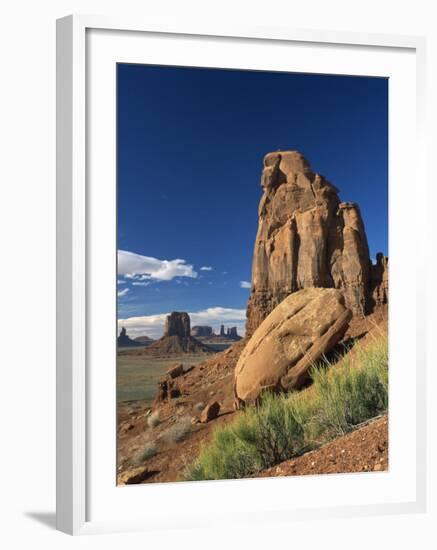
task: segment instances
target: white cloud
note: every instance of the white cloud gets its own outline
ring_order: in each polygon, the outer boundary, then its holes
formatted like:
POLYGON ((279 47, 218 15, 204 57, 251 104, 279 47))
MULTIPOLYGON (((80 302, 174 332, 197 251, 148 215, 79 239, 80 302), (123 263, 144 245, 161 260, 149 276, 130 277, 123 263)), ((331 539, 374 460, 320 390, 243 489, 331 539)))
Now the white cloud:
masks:
POLYGON ((151 283, 150 282, 140 281, 136 281, 132 282, 132 285, 135 286, 147 286, 151 283))
POLYGON ((251 283, 247 281, 240 281, 240 286, 241 288, 250 289, 251 287, 251 283))
POLYGON ((151 279, 161 281, 168 281, 178 277, 185 277, 196 278, 197 274, 193 269, 192 265, 187 264, 185 260, 181 259, 167 260, 160 260, 156 258, 141 255, 128 251, 118 250, 118 274, 130 279, 141 280, 147 280, 151 279))
POLYGON ((129 288, 124 288, 124 289, 117 292, 117 296, 119 297, 123 297, 124 296, 129 292, 129 288))
POLYGON ((213 267, 211 266, 202 266, 201 268, 200 266, 200 271, 213 271, 213 267))
POLYGON ((124 280, 117 280, 117 284, 121 284, 119 285, 123 284, 126 284, 126 281, 124 280))
MULTIPOLYGON (((219 331, 221 323, 227 326, 237 326, 237 330, 240 335, 244 335, 245 331, 246 309, 223 308, 218 306, 195 312, 189 312, 191 322, 191 326, 200 325, 208 325, 213 327, 216 333, 219 331)), ((158 338, 162 336, 167 313, 153 315, 133 317, 118 320, 119 328, 126 327, 129 334, 134 337, 141 334, 146 334, 153 338, 158 338)))

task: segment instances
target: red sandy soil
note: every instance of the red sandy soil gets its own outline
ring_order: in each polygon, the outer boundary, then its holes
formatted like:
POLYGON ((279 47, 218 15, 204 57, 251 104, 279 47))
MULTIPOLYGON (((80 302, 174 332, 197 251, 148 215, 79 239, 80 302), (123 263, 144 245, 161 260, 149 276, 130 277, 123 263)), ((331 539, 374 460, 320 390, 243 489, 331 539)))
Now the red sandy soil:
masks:
POLYGON ((289 460, 261 472, 253 477, 268 477, 341 473, 380 471, 388 471, 388 419, 386 415, 371 421, 364 426, 346 435, 339 437, 316 450, 308 452, 297 458, 289 460))

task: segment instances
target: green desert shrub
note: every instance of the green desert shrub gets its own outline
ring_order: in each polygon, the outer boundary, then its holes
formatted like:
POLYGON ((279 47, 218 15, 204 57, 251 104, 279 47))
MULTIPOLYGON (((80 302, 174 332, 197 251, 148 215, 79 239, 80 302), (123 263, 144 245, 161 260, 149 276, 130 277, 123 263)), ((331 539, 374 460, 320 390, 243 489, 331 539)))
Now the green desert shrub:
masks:
POLYGON ((357 425, 386 411, 388 406, 388 349, 386 337, 379 336, 366 346, 357 345, 353 353, 341 359, 335 366, 326 360, 311 370, 313 382, 311 388, 301 392, 293 392, 287 396, 267 394, 258 406, 249 407, 239 413, 233 422, 214 431, 211 442, 203 447, 197 459, 185 472, 185 480, 229 479, 246 477, 280 462, 298 455, 333 438, 353 430, 357 425))
POLYGON ((210 479, 222 479, 241 478, 273 465, 303 451, 304 433, 302 426, 296 419, 284 396, 274 396, 268 393, 258 407, 250 407, 240 413, 233 423, 215 430, 211 444, 203 448, 198 459, 192 467, 187 470, 186 478, 191 480, 210 479))
POLYGON ((388 352, 387 339, 380 337, 365 347, 357 346, 355 358, 348 356, 342 360, 341 364, 334 368, 330 368, 329 362, 320 368, 313 368, 311 375, 313 379, 315 393, 313 397, 314 405, 313 425, 315 437, 322 435, 328 438, 345 434, 359 424, 384 412, 388 407, 388 352))

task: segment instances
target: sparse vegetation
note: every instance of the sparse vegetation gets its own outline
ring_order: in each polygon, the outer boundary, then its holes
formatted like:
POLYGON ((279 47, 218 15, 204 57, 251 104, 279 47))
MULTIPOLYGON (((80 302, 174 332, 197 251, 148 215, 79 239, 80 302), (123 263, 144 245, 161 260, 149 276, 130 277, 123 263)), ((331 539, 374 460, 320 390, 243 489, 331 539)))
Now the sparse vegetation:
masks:
POLYGON ((194 407, 194 409, 196 412, 200 412, 204 409, 205 405, 203 402, 201 402, 197 403, 194 407))
POLYGON ((354 350, 334 364, 325 359, 323 363, 313 368, 311 374, 313 381, 311 388, 301 392, 293 392, 289 396, 267 394, 258 407, 250 407, 239 413, 234 423, 215 429, 211 442, 203 447, 197 460, 185 472, 185 480, 229 479, 246 477, 263 469, 300 454, 333 438, 353 430, 361 423, 386 411, 388 406, 388 352, 387 337, 379 335, 365 346, 357 344, 354 350))
POLYGON ((191 419, 188 417, 186 417, 181 419, 176 423, 165 431, 162 437, 165 441, 169 443, 178 442, 182 441, 188 435, 191 430, 191 419))
POLYGON ((150 429, 158 426, 160 423, 160 418, 158 410, 150 414, 147 419, 147 423, 150 429))
POLYGON ((141 449, 135 454, 132 460, 132 464, 135 466, 139 466, 149 459, 157 454, 157 448, 155 444, 151 442, 149 442, 141 449))

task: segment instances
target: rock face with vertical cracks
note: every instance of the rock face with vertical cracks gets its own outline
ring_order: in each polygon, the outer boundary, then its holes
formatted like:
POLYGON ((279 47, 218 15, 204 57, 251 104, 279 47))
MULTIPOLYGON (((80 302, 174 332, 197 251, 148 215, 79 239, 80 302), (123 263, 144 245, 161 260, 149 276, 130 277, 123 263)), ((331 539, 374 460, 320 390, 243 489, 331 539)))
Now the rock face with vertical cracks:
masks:
POLYGON ((236 409, 248 404, 255 404, 265 391, 277 392, 299 389, 307 382, 309 369, 322 356, 330 351, 346 332, 352 315, 345 305, 345 296, 339 291, 334 289, 316 288, 308 288, 291 294, 276 307, 259 326, 249 340, 240 357, 235 370, 234 393, 236 409))
POLYGON ((371 296, 374 306, 377 307, 382 306, 388 303, 388 258, 381 253, 378 253, 376 257, 376 264, 371 267, 371 296))
POLYGON ((190 337, 190 318, 187 312, 173 312, 166 317, 165 328, 164 336, 171 336, 190 337))
POLYGON ((344 296, 347 308, 356 316, 364 316, 371 306, 371 265, 367 240, 359 208, 356 204, 341 202, 338 195, 338 190, 322 176, 313 172, 307 160, 297 151, 272 152, 265 156, 261 184, 264 192, 259 205, 259 224, 255 242, 252 271, 252 289, 247 308, 247 333, 251 335, 269 313, 290 294, 302 289, 316 287, 339 289, 344 296))

